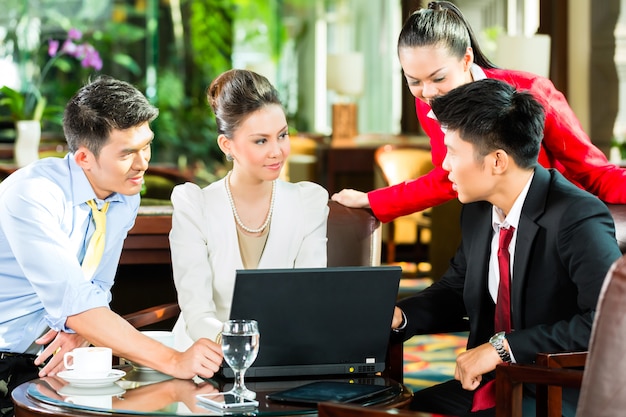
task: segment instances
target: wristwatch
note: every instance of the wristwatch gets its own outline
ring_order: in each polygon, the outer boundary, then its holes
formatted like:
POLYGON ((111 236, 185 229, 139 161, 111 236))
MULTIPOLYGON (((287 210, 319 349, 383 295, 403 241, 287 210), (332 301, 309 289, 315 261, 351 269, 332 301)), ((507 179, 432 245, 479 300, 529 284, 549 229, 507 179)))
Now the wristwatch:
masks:
POLYGON ((503 362, 507 363, 511 363, 511 357, 504 345, 505 336, 505 332, 502 331, 497 333, 490 338, 489 342, 496 350, 503 362))

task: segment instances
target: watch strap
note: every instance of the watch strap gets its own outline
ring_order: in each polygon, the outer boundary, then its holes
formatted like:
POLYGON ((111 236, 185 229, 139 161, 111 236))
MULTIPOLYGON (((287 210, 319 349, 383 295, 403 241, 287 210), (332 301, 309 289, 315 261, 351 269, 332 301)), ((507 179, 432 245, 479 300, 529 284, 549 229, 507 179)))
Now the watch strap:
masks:
POLYGON ((503 334, 502 336, 498 337, 493 337, 490 341, 491 345, 495 348, 502 361, 506 363, 510 363, 511 361, 511 357, 509 353, 505 347, 503 342, 505 338, 503 334))

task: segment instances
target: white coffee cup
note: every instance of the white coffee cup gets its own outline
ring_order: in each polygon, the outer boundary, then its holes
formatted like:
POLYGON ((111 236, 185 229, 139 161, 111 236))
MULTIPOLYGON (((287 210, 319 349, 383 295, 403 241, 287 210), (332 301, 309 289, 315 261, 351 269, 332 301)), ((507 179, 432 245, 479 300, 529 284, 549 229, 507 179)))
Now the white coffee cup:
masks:
POLYGON ((174 337, 173 332, 169 331, 142 331, 141 333, 169 347, 174 347, 174 337))
POLYGON ((110 372, 112 368, 112 349, 105 347, 84 347, 80 348, 76 348, 72 351, 64 354, 64 365, 66 369, 74 371, 78 373, 88 375, 94 378, 102 378, 107 376, 110 372))
MULTIPOLYGON (((151 338, 171 348, 174 348, 174 336, 173 332, 169 331, 141 331, 142 334, 151 338)), ((131 362, 136 371, 154 371, 153 369, 134 362, 131 362)))

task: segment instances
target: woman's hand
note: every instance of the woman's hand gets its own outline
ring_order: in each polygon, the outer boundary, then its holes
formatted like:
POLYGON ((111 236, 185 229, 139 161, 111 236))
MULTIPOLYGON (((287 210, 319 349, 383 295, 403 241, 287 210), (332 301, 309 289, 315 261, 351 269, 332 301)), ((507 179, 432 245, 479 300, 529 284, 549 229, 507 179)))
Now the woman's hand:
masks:
POLYGON ((335 201, 345 206, 353 208, 369 208, 369 200, 367 194, 363 192, 352 189, 344 189, 339 192, 332 195, 331 200, 335 201))

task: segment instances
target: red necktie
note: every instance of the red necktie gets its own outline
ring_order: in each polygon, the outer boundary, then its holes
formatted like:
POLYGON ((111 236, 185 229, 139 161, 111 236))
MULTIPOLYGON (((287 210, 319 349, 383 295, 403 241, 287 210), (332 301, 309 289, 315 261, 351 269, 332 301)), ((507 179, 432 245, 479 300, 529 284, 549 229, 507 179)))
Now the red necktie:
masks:
MULTIPOLYGON (((511 329, 510 281, 510 254, 508 250, 515 228, 511 226, 508 229, 500 228, 498 253, 497 254, 500 279, 496 303, 494 327, 496 333, 502 331, 509 333, 511 329)), ((471 411, 474 412, 495 407, 496 403, 495 398, 495 380, 491 380, 486 383, 477 389, 474 395, 473 404, 471 411)))
POLYGON ((499 248, 497 253, 500 279, 498 290, 495 312, 495 317, 494 328, 496 333, 502 331, 509 333, 511 329, 510 280, 510 258, 509 247, 515 228, 511 226, 507 229, 501 228, 499 239, 499 248))

